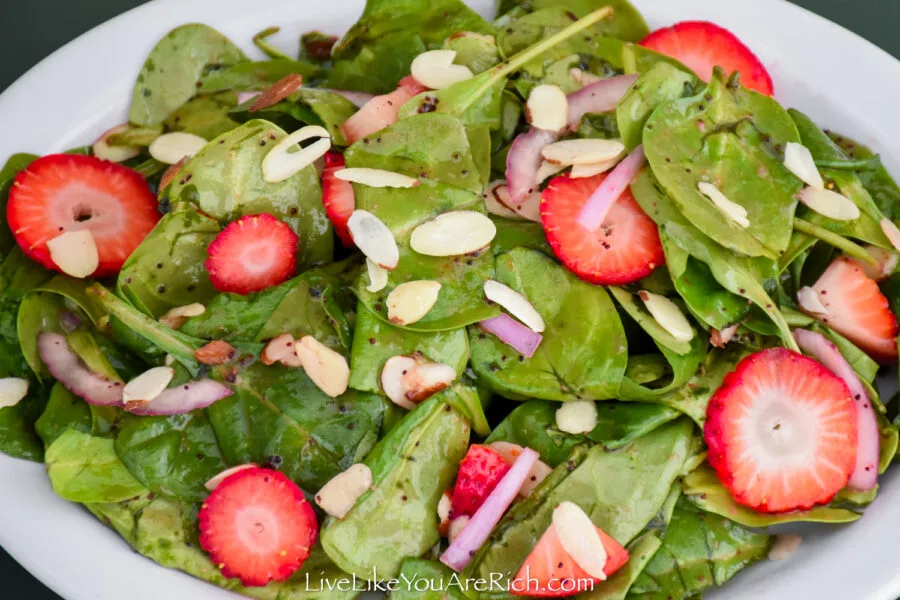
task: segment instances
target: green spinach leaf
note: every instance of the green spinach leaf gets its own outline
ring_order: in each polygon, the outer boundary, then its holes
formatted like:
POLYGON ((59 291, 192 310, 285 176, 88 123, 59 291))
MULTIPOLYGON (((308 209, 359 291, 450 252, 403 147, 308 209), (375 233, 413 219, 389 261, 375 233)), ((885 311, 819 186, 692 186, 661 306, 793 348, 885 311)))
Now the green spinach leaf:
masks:
POLYGON ((54 491, 63 498, 77 502, 120 502, 144 493, 145 489, 131 474, 116 455, 112 438, 93 437, 89 434, 70 427, 64 432, 47 448, 46 455, 47 472, 54 491))

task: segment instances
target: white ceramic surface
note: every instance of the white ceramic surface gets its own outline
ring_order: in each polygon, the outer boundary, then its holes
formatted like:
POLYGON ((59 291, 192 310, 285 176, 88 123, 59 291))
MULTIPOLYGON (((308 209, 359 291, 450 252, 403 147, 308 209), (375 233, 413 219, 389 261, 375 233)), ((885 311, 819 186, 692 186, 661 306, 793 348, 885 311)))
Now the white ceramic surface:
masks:
MULTIPOLYGON (((0 160, 19 150, 42 154, 88 143, 107 127, 124 121, 135 76, 152 45, 173 26, 197 20, 214 26, 256 56, 249 39, 266 26, 278 24, 283 30, 272 40, 293 52, 299 32, 314 29, 341 34, 360 14, 364 0, 167 0, 157 0, 101 25, 50 56, 0 95, 0 160)), ((843 28, 781 0, 635 0, 653 28, 686 19, 708 19, 733 30, 757 53, 773 73, 778 100, 805 111, 830 129, 844 132, 877 149, 894 173, 900 173, 900 122, 894 108, 900 93, 900 62, 843 28)), ((81 508, 57 498, 51 491, 42 466, 0 456, 0 543, 29 570, 67 600, 154 600, 165 599, 222 600, 236 596, 179 573, 164 569, 130 551, 125 543, 81 508)), ((883 480, 881 494, 862 519, 853 525, 813 529, 790 561, 761 564, 742 573, 722 591, 707 597, 732 600, 895 600, 900 594, 900 569, 897 565, 896 541, 900 528, 900 477, 890 473, 883 480)), ((487 16, 492 10, 492 0, 469 1, 487 16)))

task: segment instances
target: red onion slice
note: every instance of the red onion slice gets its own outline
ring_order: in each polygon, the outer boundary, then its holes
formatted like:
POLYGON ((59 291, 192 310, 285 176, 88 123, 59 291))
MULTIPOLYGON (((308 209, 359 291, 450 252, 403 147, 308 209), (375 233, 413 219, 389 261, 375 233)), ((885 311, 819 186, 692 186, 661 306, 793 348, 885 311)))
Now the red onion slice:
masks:
POLYGON ((90 404, 100 406, 114 406, 122 404, 123 384, 89 370, 71 349, 65 337, 59 333, 43 332, 38 335, 37 347, 41 358, 53 377, 72 393, 82 398, 90 404))
POLYGON ((519 135, 514 139, 507 155, 506 172, 509 195, 512 205, 509 207, 518 212, 528 199, 531 194, 537 190, 536 176, 542 162, 541 150, 547 145, 556 141, 559 137, 559 133, 532 128, 527 132, 519 135))
POLYGON ((836 345, 820 334, 802 329, 794 329, 793 335, 801 349, 815 357, 821 364, 845 382, 850 392, 857 410, 858 445, 856 466, 847 485, 854 489, 864 491, 874 488, 877 483, 879 462, 880 434, 876 416, 866 389, 855 372, 840 352, 836 345))
POLYGON ((167 389, 155 398, 149 401, 133 402, 126 404, 125 408, 128 412, 138 415, 173 415, 187 413, 197 409, 205 408, 219 400, 232 395, 233 391, 223 384, 207 378, 192 381, 167 389))
POLYGON ((567 95, 569 112, 568 117, 568 127, 573 130, 577 128, 585 114, 594 114, 607 112, 616 108, 618 104, 637 79, 637 73, 612 77, 595 82, 567 95))
POLYGON ((529 328, 503 312, 502 314, 496 317, 479 322, 479 326, 485 331, 492 334, 526 357, 531 358, 542 341, 542 335, 533 331, 529 328))
POLYGON ((327 90, 345 98, 358 107, 361 107, 374 97, 374 95, 369 93, 338 89, 329 89, 327 90))
POLYGON ((489 536, 519 492, 539 457, 538 453, 529 448, 525 448, 508 471, 458 535, 440 558, 441 562, 458 572, 464 569, 489 536))
POLYGON ((239 106, 250 100, 258 96, 263 92, 257 91, 252 91, 250 92, 245 91, 237 92, 237 102, 239 106))
POLYGON ((629 186, 642 167, 645 159, 645 155, 642 145, 638 145, 633 151, 614 168, 593 193, 583 207, 578 218, 578 223, 590 232, 594 232, 601 226, 613 204, 629 186))

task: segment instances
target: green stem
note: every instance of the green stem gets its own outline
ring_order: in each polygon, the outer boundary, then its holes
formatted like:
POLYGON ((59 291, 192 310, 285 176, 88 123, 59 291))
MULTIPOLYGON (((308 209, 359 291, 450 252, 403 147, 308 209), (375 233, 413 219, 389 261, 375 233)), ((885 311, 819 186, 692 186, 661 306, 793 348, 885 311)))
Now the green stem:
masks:
POLYGON ((281 31, 280 27, 274 26, 266 29, 256 34, 253 38, 254 44, 268 56, 273 59, 290 59, 290 57, 282 51, 269 42, 265 39, 281 31))
POLYGON ((849 240, 824 228, 799 218, 794 218, 794 227, 795 229, 829 244, 851 256, 859 259, 876 266, 877 262, 864 248, 849 240))
POLYGON ((146 179, 166 169, 168 165, 152 158, 150 158, 133 167, 133 170, 140 174, 140 175, 146 179))
POLYGON ((623 69, 625 74, 638 74, 637 58, 633 44, 629 43, 624 45, 622 53, 623 69))
POLYGON ((873 170, 878 169, 881 165, 881 159, 879 154, 873 156, 865 159, 849 159, 827 160, 815 160, 816 166, 823 169, 846 170, 873 170))

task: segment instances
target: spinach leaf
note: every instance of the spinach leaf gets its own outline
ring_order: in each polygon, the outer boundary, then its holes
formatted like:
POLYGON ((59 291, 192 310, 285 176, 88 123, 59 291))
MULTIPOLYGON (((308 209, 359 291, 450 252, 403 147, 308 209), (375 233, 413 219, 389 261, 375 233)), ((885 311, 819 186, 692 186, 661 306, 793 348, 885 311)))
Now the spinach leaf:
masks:
POLYGON ((711 270, 705 263, 690 255, 663 233, 661 237, 666 254, 670 275, 676 289, 690 311, 699 320, 711 328, 722 329, 739 322, 749 313, 750 307, 746 299, 725 289, 716 280, 711 270), (683 258, 680 262, 674 258, 676 254, 683 258))
POLYGON ((641 575, 645 568, 651 561, 662 544, 660 539, 655 532, 647 532, 628 545, 629 560, 625 565, 605 581, 596 583, 592 590, 580 593, 579 597, 585 600, 624 600, 634 583, 641 575))
POLYGON ((516 7, 521 7, 531 11, 537 11, 549 8, 554 8, 568 11, 581 18, 590 12, 605 6, 611 6, 614 11, 612 16, 603 21, 603 30, 605 35, 631 42, 638 42, 644 39, 650 31, 642 15, 628 0, 503 0, 498 7, 498 15, 506 13, 516 7))
POLYGON ((64 432, 47 448, 46 455, 47 470, 53 490, 63 498, 77 502, 119 502, 141 494, 146 490, 131 474, 116 455, 112 438, 93 437, 89 434, 70 427, 64 432))
POLYGON ((681 70, 668 63, 659 62, 642 75, 638 79, 617 105, 615 114, 618 128, 623 142, 630 151, 642 142, 644 127, 652 112, 660 105, 690 95, 699 81, 693 74, 681 70))
POLYGON ((462 591, 463 585, 456 587, 452 584, 455 573, 439 561, 416 558, 408 558, 403 561, 398 577, 398 590, 391 592, 390 600, 466 600, 467 596, 462 591))
MULTIPOLYGON (((876 168, 857 171, 857 175, 864 186, 882 213, 893 220, 900 218, 900 188, 883 164, 879 164, 876 168)), ((861 144, 844 136, 838 135, 833 132, 825 131, 843 151, 848 158, 858 160, 874 159, 877 155, 872 150, 861 144)))
POLYGON ((453 63, 467 66, 475 75, 483 72, 500 62, 499 52, 494 36, 472 32, 458 32, 451 35, 444 43, 444 48, 456 51, 453 63))
MULTIPOLYGON (((622 288, 610 285, 609 290, 613 297, 629 316, 659 345, 681 355, 691 353, 692 345, 690 341, 683 341, 676 338, 659 324, 633 294, 622 288)), ((698 337, 696 331, 692 329, 694 338, 698 337)))
MULTIPOLYGON (((37 158, 38 156, 25 153, 18 153, 10 156, 6 163, 0 171, 0 215, 6 215, 6 207, 9 193, 15 176, 37 158)), ((0 219, 0 251, 0 255, 4 254, 15 246, 15 242, 9 227, 5 219, 0 219)))
POLYGON ((492 215, 491 219, 497 228, 497 232, 491 244, 492 249, 495 256, 507 253, 516 248, 526 248, 540 252, 551 258, 555 256, 547 241, 545 233, 541 224, 526 220, 505 218, 492 215))
POLYGON ((235 90, 240 91, 255 91, 264 90, 281 79, 288 75, 295 74, 301 75, 304 81, 310 81, 321 74, 321 68, 315 65, 305 61, 286 58, 275 58, 270 60, 258 61, 246 61, 213 71, 204 77, 198 92, 204 94, 235 90))
POLYGON ((213 139, 237 127, 238 123, 231 119, 229 113, 237 105, 237 95, 233 92, 223 92, 214 94, 204 94, 193 97, 180 107, 170 114, 164 122, 165 130, 170 131, 181 131, 194 134, 207 140, 213 139))
POLYGON ((52 444, 62 433, 71 428, 76 429, 87 434, 92 434, 92 416, 90 406, 80 398, 70 393, 61 383, 57 382, 52 386, 45 410, 37 420, 34 426, 38 435, 46 446, 52 444))

